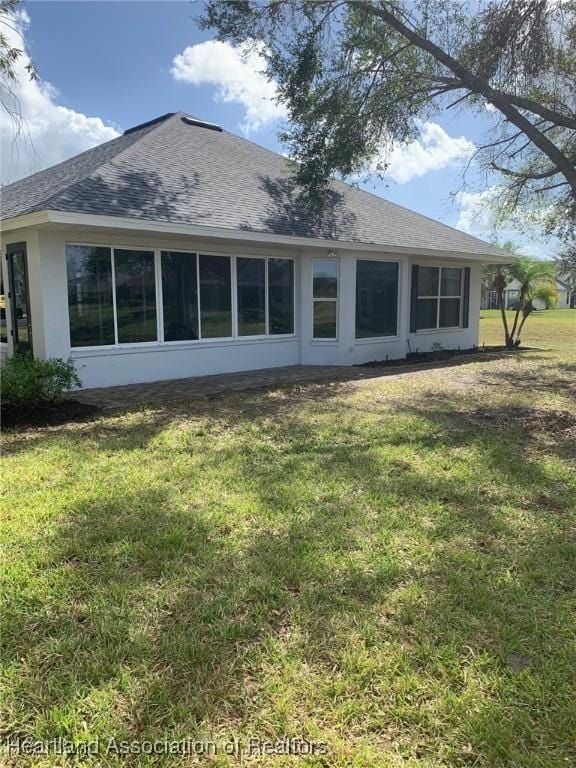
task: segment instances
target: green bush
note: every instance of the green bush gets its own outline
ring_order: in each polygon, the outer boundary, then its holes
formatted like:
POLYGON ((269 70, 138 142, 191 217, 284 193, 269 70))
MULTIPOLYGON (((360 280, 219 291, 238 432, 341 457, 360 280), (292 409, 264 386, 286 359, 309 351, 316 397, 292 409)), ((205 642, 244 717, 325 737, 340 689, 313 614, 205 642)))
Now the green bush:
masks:
POLYGON ((42 404, 56 401, 61 398, 64 392, 81 385, 81 381, 75 369, 73 361, 55 358, 44 360, 37 359, 28 353, 20 353, 3 361, 0 383, 1 404, 3 408, 22 409, 30 409, 42 404))

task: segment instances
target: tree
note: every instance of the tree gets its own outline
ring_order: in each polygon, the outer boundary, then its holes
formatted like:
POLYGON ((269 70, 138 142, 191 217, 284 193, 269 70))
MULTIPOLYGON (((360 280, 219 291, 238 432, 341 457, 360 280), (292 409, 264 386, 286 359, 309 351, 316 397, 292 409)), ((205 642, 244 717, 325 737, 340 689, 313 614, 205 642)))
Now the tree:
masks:
POLYGON ((576 290, 576 247, 570 249, 566 248, 562 253, 555 257, 555 261, 558 275, 562 278, 566 279, 572 290, 576 290))
MULTIPOLYGON (((16 87, 19 75, 17 65, 24 52, 21 48, 13 45, 13 33, 17 32, 15 22, 17 10, 21 0, 0 0, 0 101, 1 109, 5 111, 11 119, 15 135, 22 129, 24 121, 20 111, 20 104, 16 92, 16 87)), ((37 79, 37 74, 34 65, 29 61, 23 68, 31 80, 37 79)))
POLYGON ((548 283, 543 283, 535 288, 532 295, 532 301, 539 300, 544 304, 547 310, 551 309, 558 304, 559 298, 559 293, 553 281, 548 283))
POLYGON ((548 234, 560 234, 567 243, 573 241, 576 228, 576 0, 492 0, 468 2, 452 0, 326 0, 314 3, 303 0, 270 0, 261 4, 236 0, 208 0, 200 24, 216 29, 219 38, 237 44, 252 41, 267 62, 267 74, 277 82, 280 100, 288 107, 289 127, 281 134, 296 162, 294 174, 309 204, 320 204, 334 173, 350 178, 370 167, 386 172, 386 147, 417 137, 419 121, 442 109, 457 106, 493 116, 493 139, 476 150, 476 159, 482 169, 502 178, 500 207, 503 217, 521 208, 535 217, 548 234))
POLYGON ((496 267, 493 276, 492 286, 497 295, 497 303, 500 308, 504 331, 505 344, 508 349, 513 349, 519 347, 521 343, 521 335, 525 322, 534 309, 533 301, 538 298, 550 301, 551 295, 550 285, 555 292, 555 267, 553 262, 539 260, 520 255, 515 255, 510 265, 496 267), (505 305, 504 292, 507 286, 513 280, 517 280, 520 284, 518 303, 511 327, 508 322, 505 305))

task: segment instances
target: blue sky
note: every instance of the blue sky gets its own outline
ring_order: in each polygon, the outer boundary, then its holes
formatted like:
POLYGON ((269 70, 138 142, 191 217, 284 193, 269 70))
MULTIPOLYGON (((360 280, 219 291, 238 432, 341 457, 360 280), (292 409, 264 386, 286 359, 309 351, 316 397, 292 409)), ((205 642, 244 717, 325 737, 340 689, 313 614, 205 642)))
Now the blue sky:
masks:
MULTIPOLYGON (((24 3, 20 26, 29 53, 39 71, 39 83, 26 83, 20 96, 24 114, 30 127, 31 142, 20 139, 20 147, 8 147, 3 130, 3 181, 10 181, 75 154, 128 128, 167 112, 182 110, 223 126, 273 150, 281 149, 275 136, 281 121, 278 109, 265 99, 275 88, 259 75, 259 62, 253 58, 243 65, 237 52, 220 44, 208 43, 214 36, 208 31, 199 31, 194 17, 200 12, 198 2, 54 2, 36 0, 24 3)), ((486 238, 493 234, 490 215, 482 204, 492 192, 472 187, 455 201, 450 197, 461 185, 463 167, 475 145, 481 143, 490 125, 490 114, 484 117, 453 109, 441 114, 423 126, 421 142, 394 150, 389 177, 385 183, 373 178, 362 184, 367 189, 431 217, 486 238)), ((541 256, 552 253, 551 246, 511 230, 498 233, 501 239, 512 237, 526 252, 541 256)))

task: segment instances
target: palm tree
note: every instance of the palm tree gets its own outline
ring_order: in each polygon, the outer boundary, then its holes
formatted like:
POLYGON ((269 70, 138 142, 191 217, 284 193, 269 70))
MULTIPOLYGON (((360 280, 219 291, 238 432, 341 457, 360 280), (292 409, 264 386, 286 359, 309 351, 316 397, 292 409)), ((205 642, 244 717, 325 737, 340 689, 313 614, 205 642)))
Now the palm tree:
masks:
POLYGON ((508 349, 513 349, 519 347, 521 343, 521 333, 527 318, 534 311, 533 300, 544 286, 548 286, 555 281, 555 267, 553 262, 534 259, 526 256, 515 255, 510 265, 503 268, 498 267, 493 280, 493 286, 496 291, 500 305, 505 335, 505 344, 508 349), (511 330, 509 326, 504 305, 504 291, 509 281, 514 279, 520 283, 519 300, 511 330))

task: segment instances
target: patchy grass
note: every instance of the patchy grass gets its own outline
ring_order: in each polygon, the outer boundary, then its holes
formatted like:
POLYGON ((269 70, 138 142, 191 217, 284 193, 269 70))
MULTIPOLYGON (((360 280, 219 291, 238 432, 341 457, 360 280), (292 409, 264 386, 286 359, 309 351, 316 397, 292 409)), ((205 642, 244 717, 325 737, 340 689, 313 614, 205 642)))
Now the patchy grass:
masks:
MULTIPOLYGON (((158 410, 145 409, 88 423, 6 434, 3 460, 5 561, 3 587, 3 732, 43 739, 182 739, 213 740, 296 737, 327 742, 327 755, 298 758, 257 754, 248 764, 262 766, 503 766, 551 768, 576 764, 576 687, 575 397, 576 355, 562 329, 571 323, 557 311, 531 317, 526 342, 550 349, 350 383, 312 385, 277 391, 236 393, 158 410)), ((87 759, 97 765, 171 765, 180 761, 172 756, 120 756, 110 753, 87 759)), ((4 756, 5 764, 63 765, 61 756, 4 756)), ((203 758, 204 765, 241 765, 240 757, 221 754, 203 758)), ((482 333, 491 333, 487 316, 482 333)))

